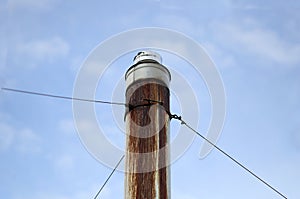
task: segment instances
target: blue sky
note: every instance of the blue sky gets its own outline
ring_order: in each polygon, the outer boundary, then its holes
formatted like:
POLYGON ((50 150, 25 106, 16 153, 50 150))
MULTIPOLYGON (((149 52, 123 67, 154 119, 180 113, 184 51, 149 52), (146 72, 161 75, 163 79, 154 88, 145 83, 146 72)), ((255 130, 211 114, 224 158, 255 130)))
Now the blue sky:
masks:
MULTIPOLYGON (((9 0, 0 2, 0 85, 9 87, 71 96, 77 73, 82 63, 89 53, 101 42, 115 34, 134 28, 153 27, 167 28, 184 33, 202 45, 214 61, 223 79, 227 100, 226 120, 218 145, 290 198, 299 198, 300 168, 300 35, 300 2, 291 0, 265 1, 216 0, 212 2, 204 1, 172 1, 168 0, 116 1, 9 0)), ((80 141, 73 123, 72 102, 4 92, 0 91, 0 192, 2 198, 13 199, 71 199, 92 198, 112 170, 101 164, 90 155, 80 141)), ((278 195, 215 150, 204 159, 199 159, 199 150, 203 141, 198 137, 183 156, 171 166, 171 191, 173 199, 224 198, 281 198, 278 195)), ((173 55, 163 52, 164 64, 180 71, 188 78, 197 95, 200 120, 199 131, 206 132, 210 117, 210 108, 209 95, 203 83, 188 70, 189 65, 173 55)), ((106 100, 110 99, 113 88, 111 82, 119 81, 131 62, 134 53, 130 53, 117 60, 112 66, 115 75, 113 80, 104 77, 97 91, 97 97, 106 100)), ((114 133, 106 135, 120 147, 124 146, 124 138, 112 117, 103 117, 112 107, 96 106, 98 119, 106 124, 105 128, 114 133)), ((122 198, 124 175, 120 172, 116 172, 101 194, 99 198, 122 198)), ((177 101, 173 99, 172 111, 178 113, 177 101)), ((174 131, 181 127, 172 120, 174 131)))

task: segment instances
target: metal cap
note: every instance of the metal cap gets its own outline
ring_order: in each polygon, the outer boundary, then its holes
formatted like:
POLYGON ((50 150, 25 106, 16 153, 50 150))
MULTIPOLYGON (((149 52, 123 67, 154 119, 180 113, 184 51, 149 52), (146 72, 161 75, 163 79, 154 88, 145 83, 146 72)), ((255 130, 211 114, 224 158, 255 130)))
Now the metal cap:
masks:
POLYGON ((158 80, 163 83, 168 87, 171 79, 171 75, 169 71, 166 67, 161 64, 162 60, 161 56, 157 53, 152 51, 141 51, 136 55, 134 59, 134 63, 127 71, 125 75, 126 85, 126 89, 130 85, 136 81, 143 79, 154 79, 158 80))
POLYGON ((160 55, 158 53, 151 51, 142 51, 140 52, 135 56, 133 62, 134 60, 134 64, 136 64, 141 61, 148 60, 152 60, 158 62, 160 64, 162 63, 162 59, 160 55))

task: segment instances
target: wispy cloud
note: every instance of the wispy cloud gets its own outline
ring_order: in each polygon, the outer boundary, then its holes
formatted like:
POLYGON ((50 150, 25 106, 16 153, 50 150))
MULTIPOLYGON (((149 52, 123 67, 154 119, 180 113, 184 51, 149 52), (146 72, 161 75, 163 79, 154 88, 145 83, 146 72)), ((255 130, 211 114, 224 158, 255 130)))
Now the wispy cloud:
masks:
POLYGON ((5 69, 6 61, 7 52, 6 48, 2 47, 4 48, 0 47, 0 72, 1 72, 5 69))
POLYGON ((81 65, 82 65, 85 58, 84 56, 74 56, 76 57, 72 58, 70 66, 70 70, 74 73, 78 72, 79 70, 81 65))
POLYGON ((16 142, 15 146, 18 151, 22 153, 39 153, 41 150, 41 138, 35 133, 30 129, 23 129, 16 133, 16 142))
POLYGON ((9 126, 5 124, 1 123, 0 124, 0 151, 2 151, 6 150, 12 145, 14 136, 14 130, 9 126))
POLYGON ((218 37, 222 39, 228 46, 233 46, 237 52, 242 50, 247 53, 251 53, 261 58, 266 59, 275 63, 284 64, 296 64, 300 62, 300 56, 299 58, 300 50, 300 44, 290 42, 280 37, 278 33, 269 29, 264 29, 259 27, 245 28, 244 27, 231 24, 223 24, 225 25, 220 25, 220 29, 217 30, 218 37))
MULTIPOLYGON (((32 193, 24 195, 19 195, 19 194, 13 199, 76 199, 93 198, 95 194, 98 190, 99 189, 99 185, 93 185, 81 190, 74 190, 74 192, 68 194, 59 192, 55 192, 47 190, 41 190, 34 192, 30 192, 32 193)), ((113 195, 117 195, 115 194, 113 194, 110 188, 106 187, 105 187, 101 193, 101 198, 113 198, 112 194, 113 195)))
POLYGON ((12 11, 15 10, 26 9, 38 11, 43 11, 51 9, 58 1, 59 0, 41 0, 37 1, 33 0, 8 0, 7 4, 7 8, 12 11))
POLYGON ((296 149, 299 150, 300 150, 300 127, 297 128, 291 132, 291 136, 290 139, 291 137, 291 142, 296 149))
POLYGON ((59 124, 59 128, 63 133, 67 134, 71 134, 75 133, 76 129, 75 131, 74 121, 71 119, 64 119, 60 121, 59 124))
POLYGON ((6 63, 7 49, 6 43, 7 35, 6 36, 7 30, 6 32, 7 25, 6 27, 7 23, 6 19, 7 19, 6 13, 7 14, 5 9, 3 9, 3 7, 0 2, 0 24, 1 22, 0 29, 0 72, 2 72, 4 68, 6 63))
POLYGON ((222 49, 221 47, 216 45, 215 43, 209 42, 205 42, 204 44, 203 42, 203 47, 204 47, 207 53, 212 59, 214 61, 218 68, 230 68, 237 65, 236 60, 233 56, 227 53, 226 50, 222 49))
POLYGON ((59 37, 55 37, 47 40, 38 40, 19 43, 17 46, 17 53, 22 57, 27 57, 27 61, 29 58, 34 63, 36 63, 42 61, 49 61, 49 62, 53 61, 58 58, 66 56, 69 52, 70 46, 69 48, 69 44, 66 41, 59 37))
POLYGON ((242 10, 250 11, 251 10, 263 10, 270 9, 270 6, 266 6, 266 4, 261 4, 258 2, 253 1, 249 2, 250 1, 233 0, 224 0, 224 2, 226 1, 229 6, 235 9, 242 10))
POLYGON ((72 155, 65 154, 63 155, 62 155, 56 159, 55 164, 56 167, 61 170, 68 170, 73 168, 74 164, 74 157, 70 156, 72 155))
POLYGON ((177 15, 164 13, 160 13, 162 14, 156 16, 154 19, 155 22, 163 27, 173 29, 182 32, 187 33, 190 37, 191 35, 196 36, 200 36, 198 35, 202 33, 202 27, 198 26, 199 25, 192 23, 194 22, 190 20, 183 15, 177 15), (176 26, 174 28, 174 22, 176 22, 176 26))
POLYGON ((197 198, 192 196, 188 193, 184 193, 177 191, 174 190, 174 193, 172 193, 172 198, 175 199, 184 199, 182 198, 187 199, 195 199, 197 198))
POLYGON ((17 151, 19 153, 28 154, 32 154, 37 153, 41 151, 41 138, 35 133, 31 130, 27 128, 22 129, 18 129, 12 126, 2 122, 1 124, 0 122, 0 151, 13 150, 17 151))

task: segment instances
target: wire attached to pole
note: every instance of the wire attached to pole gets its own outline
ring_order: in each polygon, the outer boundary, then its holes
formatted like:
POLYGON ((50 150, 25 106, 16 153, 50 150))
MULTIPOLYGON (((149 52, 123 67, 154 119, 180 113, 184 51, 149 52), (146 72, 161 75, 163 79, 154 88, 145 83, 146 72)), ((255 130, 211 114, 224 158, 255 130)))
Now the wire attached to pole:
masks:
POLYGON ((116 105, 127 106, 127 104, 118 102, 112 102, 99 100, 95 100, 79 98, 69 97, 57 95, 50 94, 44 93, 35 92, 23 90, 8 88, 4 88, 6 87, 0 89, 3 89, 1 90, 8 91, 22 93, 26 94, 37 95, 46 97, 57 98, 69 100, 73 100, 80 101, 89 102, 98 103, 109 104, 116 105))
POLYGON ((124 154, 116 165, 115 167, 106 180, 97 193, 94 198, 95 199, 96 199, 103 189, 113 174, 119 165, 122 161, 124 159, 125 155, 124 154))
POLYGON ((197 135, 213 146, 215 148, 224 155, 226 156, 239 166, 245 170, 260 181, 271 189, 282 197, 286 199, 287 199, 287 197, 272 186, 249 169, 241 163, 227 153, 204 136, 189 125, 182 119, 182 117, 175 114, 173 114, 175 115, 169 114, 171 119, 176 119, 182 122, 180 123, 183 125, 184 125, 192 131, 197 135))
MULTIPOLYGON (((200 137, 210 144, 220 152, 224 155, 226 156, 239 166, 249 173, 264 184, 282 197, 286 199, 287 199, 287 197, 264 180, 257 175, 252 171, 245 166, 227 153, 204 136, 189 125, 182 119, 182 117, 175 114, 172 114, 169 112, 166 113, 169 115, 170 119, 175 119, 181 121, 181 124, 184 125, 200 137)), ((27 94, 36 95, 55 98, 80 101, 98 103, 117 105, 120 105, 128 107, 133 107, 129 104, 128 104, 117 102, 113 102, 98 100, 94 100, 79 98, 69 97, 57 95, 42 93, 35 92, 23 90, 8 88, 1 88, 2 90, 27 94)), ((125 155, 123 155, 119 161, 116 166, 106 180, 94 198, 95 199, 96 199, 115 171, 123 159, 124 159, 125 155)), ((149 103, 146 105, 153 105, 153 103, 162 103, 157 101, 148 99, 143 99, 149 103)))

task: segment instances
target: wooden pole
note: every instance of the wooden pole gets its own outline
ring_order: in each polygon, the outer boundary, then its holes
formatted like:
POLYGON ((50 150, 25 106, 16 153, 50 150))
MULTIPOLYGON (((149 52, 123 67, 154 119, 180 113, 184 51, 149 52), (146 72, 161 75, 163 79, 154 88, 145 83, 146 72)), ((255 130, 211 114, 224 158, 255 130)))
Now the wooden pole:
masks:
POLYGON ((161 57, 156 53, 149 51, 142 51, 134 58, 134 65, 128 69, 125 76, 126 82, 126 98, 127 104, 130 104, 125 114, 127 139, 126 140, 126 154, 125 193, 125 199, 166 199, 170 198, 170 191, 169 186, 170 182, 169 167, 169 96, 170 94, 168 86, 171 78, 169 71, 161 63, 161 57))

